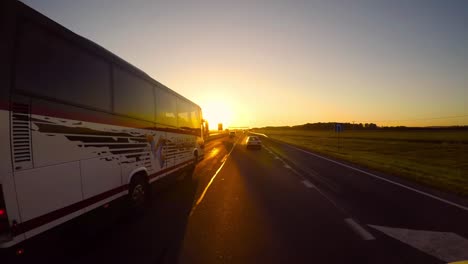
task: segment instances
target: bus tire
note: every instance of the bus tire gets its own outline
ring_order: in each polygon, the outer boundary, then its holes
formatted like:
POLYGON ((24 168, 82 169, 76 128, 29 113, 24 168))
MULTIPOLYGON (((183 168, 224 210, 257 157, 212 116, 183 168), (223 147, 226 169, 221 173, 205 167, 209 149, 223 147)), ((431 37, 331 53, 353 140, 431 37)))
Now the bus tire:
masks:
POLYGON ((150 198, 150 191, 149 184, 144 174, 134 175, 129 185, 129 192, 128 197, 129 203, 131 208, 139 210, 145 209, 148 205, 150 198))

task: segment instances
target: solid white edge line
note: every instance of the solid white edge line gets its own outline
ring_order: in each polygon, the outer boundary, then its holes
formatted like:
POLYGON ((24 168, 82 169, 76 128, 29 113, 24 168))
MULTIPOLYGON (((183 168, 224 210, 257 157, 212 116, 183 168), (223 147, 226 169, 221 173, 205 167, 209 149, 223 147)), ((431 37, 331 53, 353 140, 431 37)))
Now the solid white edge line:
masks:
MULTIPOLYGON (((339 206, 338 205, 336 202, 323 192, 322 192, 320 188, 319 188, 308 180, 307 177, 306 177, 293 168, 290 168, 290 172, 291 171, 295 174, 302 179, 303 184, 305 184, 304 181, 308 181, 306 182, 310 183, 310 188, 312 188, 314 189, 328 201, 337 209, 344 214, 349 215, 344 209, 339 206)), ((327 184, 330 188, 334 189, 334 187, 333 187, 327 183, 327 184)), ((284 163, 286 163, 280 158, 278 159, 284 163)), ((268 148, 264 146, 265 149, 269 149, 268 148)))
POLYGON ((221 161, 223 163, 227 160, 228 156, 229 155, 225 155, 221 161))
POLYGON ((210 186, 214 180, 225 164, 227 162, 223 162, 216 172, 215 173, 210 180, 210 181, 199 198, 196 202, 195 206, 198 206, 200 204, 204 197, 210 186))
POLYGON ((289 165, 288 165, 286 161, 282 159, 266 147, 263 148, 271 152, 274 156, 274 158, 282 162, 283 162, 284 168, 286 168, 288 169, 301 178, 303 182, 307 187, 316 189, 320 192, 317 187, 308 180, 306 178, 302 173, 300 173, 289 165), (304 183, 304 181, 311 185, 310 186, 304 183))
POLYGON ((309 175, 309 177, 303 175, 294 169, 282 159, 272 151, 268 149, 268 148, 264 146, 264 150, 265 149, 274 155, 274 158, 281 161, 282 162, 286 165, 288 165, 288 167, 285 166, 285 168, 292 170, 295 174, 305 179, 308 178, 313 177, 317 177, 332 190, 337 193, 340 192, 338 187, 334 184, 322 177, 314 170, 310 168, 309 167, 305 173, 309 175))
POLYGON ((189 215, 191 216, 197 207, 202 201, 210 186, 211 185, 218 174, 224 166, 225 165, 228 158, 231 154, 232 152, 235 148, 238 143, 239 139, 234 143, 234 144, 228 154, 225 155, 222 160, 222 163, 215 173, 212 177, 207 185, 199 198, 196 202, 194 206, 193 206, 189 215))
POLYGON ((282 143, 290 147, 314 156, 331 162, 348 168, 365 174, 370 176, 387 182, 401 187, 415 192, 420 194, 434 199, 439 201, 459 208, 463 210, 468 211, 468 207, 452 202, 434 195, 424 192, 408 186, 390 180, 365 171, 342 163, 310 152, 290 145, 285 143, 282 143))
POLYGON ((348 218, 344 219, 345 223, 357 234, 364 240, 368 241, 369 240, 375 240, 376 238, 370 233, 360 225, 351 218, 348 218))

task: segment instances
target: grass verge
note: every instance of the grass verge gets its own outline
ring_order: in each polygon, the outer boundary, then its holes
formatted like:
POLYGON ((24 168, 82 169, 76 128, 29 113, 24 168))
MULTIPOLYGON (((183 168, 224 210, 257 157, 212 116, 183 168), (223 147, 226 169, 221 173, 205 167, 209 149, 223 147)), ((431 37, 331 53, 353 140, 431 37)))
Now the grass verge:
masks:
POLYGON ((257 130, 256 132, 263 133, 274 139, 305 148, 317 153, 347 161, 366 167, 401 177, 448 192, 463 196, 468 197, 468 132, 460 130, 426 130, 404 131, 347 131, 340 133, 326 131, 268 130, 257 130))

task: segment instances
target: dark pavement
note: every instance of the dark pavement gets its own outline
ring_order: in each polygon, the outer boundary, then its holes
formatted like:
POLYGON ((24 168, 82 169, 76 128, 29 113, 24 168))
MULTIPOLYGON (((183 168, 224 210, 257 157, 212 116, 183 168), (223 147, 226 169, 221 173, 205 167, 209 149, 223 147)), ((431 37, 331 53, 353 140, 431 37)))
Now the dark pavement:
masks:
POLYGON ((26 255, 13 258, 12 263, 268 263, 446 263, 467 256, 464 248, 468 234, 468 211, 378 179, 369 175, 314 156, 302 151, 266 138, 262 138, 265 148, 258 150, 246 150, 245 145, 245 136, 239 132, 236 138, 223 137, 207 143, 205 159, 198 164, 192 178, 174 177, 159 184, 154 189, 154 194, 150 208, 144 214, 134 215, 117 202, 106 209, 101 209, 37 237, 25 245, 26 255))

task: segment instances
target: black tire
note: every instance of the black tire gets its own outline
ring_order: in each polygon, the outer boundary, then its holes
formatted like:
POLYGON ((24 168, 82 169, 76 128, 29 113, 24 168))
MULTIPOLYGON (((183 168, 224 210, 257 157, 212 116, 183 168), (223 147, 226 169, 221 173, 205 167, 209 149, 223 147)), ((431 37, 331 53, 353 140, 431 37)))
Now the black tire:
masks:
POLYGON ((135 175, 132 179, 129 188, 128 200, 131 208, 139 210, 145 209, 148 205, 150 200, 150 191, 149 184, 145 175, 139 174, 141 175, 135 175))

